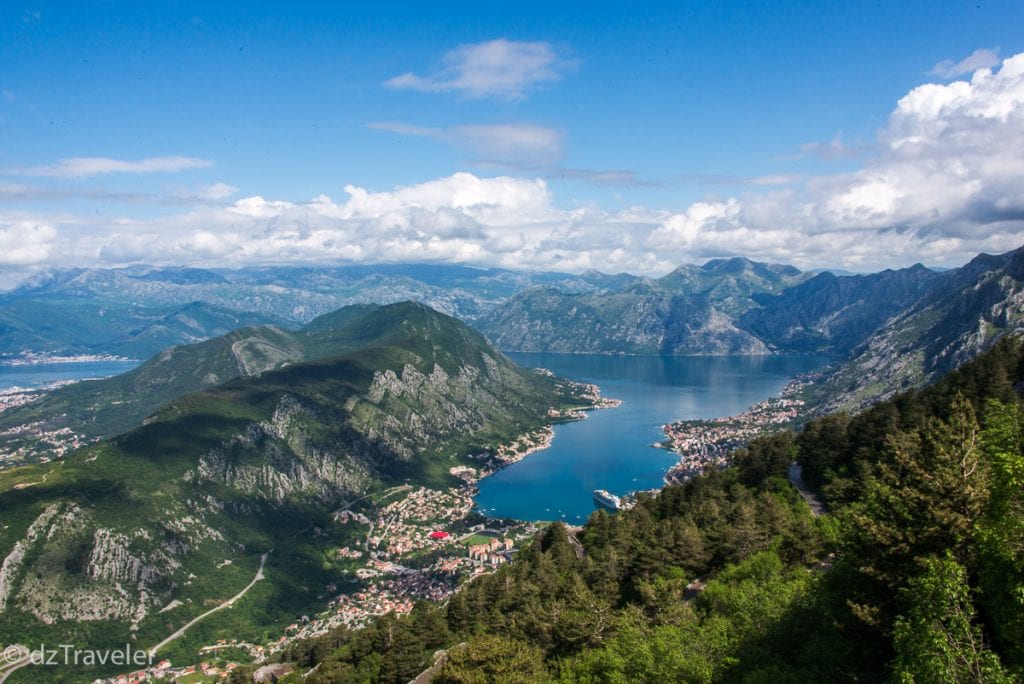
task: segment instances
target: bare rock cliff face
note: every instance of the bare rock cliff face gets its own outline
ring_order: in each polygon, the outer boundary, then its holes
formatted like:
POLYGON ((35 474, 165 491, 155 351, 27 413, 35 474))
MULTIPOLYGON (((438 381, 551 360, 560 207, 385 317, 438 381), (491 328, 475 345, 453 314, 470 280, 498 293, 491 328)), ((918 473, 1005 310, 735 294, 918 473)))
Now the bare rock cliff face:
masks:
POLYGON ((51 505, 35 520, 5 560, 0 571, 0 612, 16 608, 32 615, 41 622, 117 620, 136 625, 152 610, 159 595, 166 592, 167 584, 160 553, 150 554, 143 550, 146 532, 136 531, 130 534, 96 526, 88 514, 74 504, 51 505))
POLYGON ((893 317, 845 362, 818 391, 818 404, 822 412, 841 410, 855 411, 907 389, 930 383, 990 347, 1003 336, 1024 334, 1024 250, 997 256, 982 255, 957 271, 946 274, 947 282, 910 308, 893 317))

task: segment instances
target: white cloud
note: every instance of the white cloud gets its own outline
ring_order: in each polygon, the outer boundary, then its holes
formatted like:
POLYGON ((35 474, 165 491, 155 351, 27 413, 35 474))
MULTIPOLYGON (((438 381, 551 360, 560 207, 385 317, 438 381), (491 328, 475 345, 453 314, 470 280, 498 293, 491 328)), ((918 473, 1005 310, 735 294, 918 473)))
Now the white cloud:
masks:
POLYGON ((494 97, 509 100, 525 99, 527 92, 542 84, 558 81, 572 62, 562 59, 551 44, 544 42, 517 42, 502 38, 475 44, 464 44, 445 54, 443 68, 427 76, 421 76, 408 72, 387 80, 384 85, 396 89, 408 89, 426 92, 454 92, 472 98, 494 97))
POLYGON ((52 226, 25 221, 7 223, 0 221, 0 265, 19 266, 27 266, 37 264, 47 259, 51 254, 54 242, 57 237, 57 232, 52 226))
MULTIPOLYGON (((1024 54, 1005 59, 999 68, 976 70, 969 81, 920 85, 899 100, 879 133, 872 153, 856 171, 801 179, 775 176, 742 179, 749 192, 731 197, 707 198, 675 212, 636 206, 612 212, 593 205, 559 208, 545 179, 462 173, 381 192, 349 184, 337 200, 322 195, 301 203, 251 196, 228 203, 205 203, 187 212, 143 220, 82 216, 0 215, 0 249, 13 264, 104 265, 132 262, 234 266, 279 263, 434 261, 534 269, 628 271, 658 275, 681 263, 734 254, 807 268, 830 267, 869 271, 921 262, 949 266, 961 264, 978 252, 1003 252, 1024 242, 1024 54)), ((23 192, 18 185, 0 191, 23 192)))
POLYGON ((205 186, 196 194, 200 199, 216 201, 225 199, 237 193, 239 188, 221 182, 205 186))
POLYGON ((462 125, 443 128, 429 128, 397 122, 378 122, 369 124, 370 128, 437 140, 467 151, 473 155, 470 163, 508 168, 538 168, 556 163, 561 158, 563 135, 561 131, 532 124, 508 124, 462 125))
POLYGON ((7 173, 14 175, 69 178, 74 177, 85 177, 113 173, 136 173, 175 172, 213 166, 213 161, 193 157, 175 156, 146 158, 139 160, 125 160, 102 157, 78 157, 62 159, 54 164, 8 169, 7 173))
POLYGON ((944 78, 953 78, 963 75, 970 74, 979 69, 995 67, 1000 63, 998 49, 979 49, 958 62, 950 59, 939 61, 927 74, 944 78))

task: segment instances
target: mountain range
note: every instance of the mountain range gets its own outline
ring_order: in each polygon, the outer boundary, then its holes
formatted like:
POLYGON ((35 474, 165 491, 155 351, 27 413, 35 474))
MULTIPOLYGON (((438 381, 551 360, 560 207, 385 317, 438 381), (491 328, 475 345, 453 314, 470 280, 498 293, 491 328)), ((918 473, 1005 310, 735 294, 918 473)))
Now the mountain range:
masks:
POLYGON ((1020 326, 1021 249, 1002 255, 981 255, 961 268, 938 272, 919 265, 865 275, 800 271, 792 266, 761 263, 738 257, 682 266, 657 279, 627 274, 530 272, 437 265, 398 265, 210 270, 182 268, 65 269, 41 276, 0 297, 0 355, 25 352, 118 354, 145 358, 176 344, 189 344, 245 326, 274 324, 281 335, 343 305, 415 300, 472 324, 503 350, 635 354, 826 354, 836 358, 838 372, 814 397, 826 409, 857 408, 919 382, 926 382, 1020 326))
POLYGON ((522 273, 505 270, 433 265, 382 265, 315 268, 307 267, 257 267, 229 270, 138 266, 118 269, 59 269, 33 278, 0 297, 0 356, 29 352, 51 354, 114 354, 145 359, 171 345, 188 344, 220 335, 245 325, 274 324, 295 329, 321 315, 351 304, 387 304, 410 300, 422 302, 437 310, 469 321, 523 288, 539 284, 553 284, 563 291, 597 291, 608 278, 602 274, 522 273))
MULTIPOLYGON (((130 431, 77 452, 61 462, 14 468, 0 474, 0 642, 69 641, 92 644, 154 643, 248 581, 264 553, 269 577, 255 593, 255 625, 301 612, 317 602, 337 575, 324 571, 324 549, 348 543, 343 526, 330 524, 331 513, 357 499, 402 483, 447 489, 460 482, 449 471, 456 466, 477 465, 500 445, 551 422, 549 409, 588 403, 570 383, 516 367, 479 334, 458 321, 414 302, 393 305, 351 307, 318 319, 294 335, 272 328, 243 330, 192 349, 176 349, 118 382, 153 391, 153 383, 173 368, 176 392, 200 386, 216 373, 220 384, 177 397, 130 431)), ((143 401, 128 410, 136 418, 145 411, 143 401)))
POLYGON ((551 287, 529 289, 517 294, 474 323, 502 349, 532 351, 673 354, 729 354, 812 353, 832 355, 836 362, 828 380, 813 391, 812 402, 820 411, 855 410, 907 388, 925 384, 988 347, 1002 336, 1024 330, 1024 248, 1001 255, 980 255, 961 268, 937 272, 919 265, 867 275, 806 274, 784 266, 761 264, 738 258, 684 267, 660 279, 631 282, 615 292, 568 293, 551 287))

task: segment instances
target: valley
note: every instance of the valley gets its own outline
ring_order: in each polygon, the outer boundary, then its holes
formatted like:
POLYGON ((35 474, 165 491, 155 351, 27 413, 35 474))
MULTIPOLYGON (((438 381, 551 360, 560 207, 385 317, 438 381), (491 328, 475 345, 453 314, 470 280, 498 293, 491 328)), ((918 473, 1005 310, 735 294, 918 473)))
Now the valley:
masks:
POLYGON ((1021 0, 963 2, 521 3, 253 3, 0 1, 0 684, 1024 684, 1024 32, 1021 0))
MULTIPOLYGON (((41 639, 76 638, 103 644, 126 640, 150 646, 162 662, 150 675, 183 675, 199 653, 207 655, 208 675, 271 660, 299 643, 415 611, 419 601, 447 602, 468 579, 495 572, 535 539, 551 521, 583 525, 591 516, 596 488, 634 496, 732 466, 734 452, 762 436, 797 426, 830 406, 825 398, 880 342, 788 343, 802 354, 769 353, 762 347, 705 346, 712 354, 600 354, 508 352, 520 369, 465 324, 412 302, 389 305, 354 305, 324 315, 293 331, 277 325, 245 327, 209 340, 166 350, 122 375, 37 390, 12 389, 0 418, 7 470, 0 472, 1 541, 7 549, 0 567, 0 640, 15 643, 28 623, 41 639)), ((918 269, 929 294, 905 317, 932 320, 966 289, 983 293, 963 321, 965 331, 976 314, 994 321, 984 335, 969 337, 965 359, 1019 324, 1017 253, 980 261, 948 276, 950 295, 918 269)), ((824 277, 730 260, 673 273, 665 282, 688 286, 759 274, 753 286, 715 290, 703 300, 733 315, 768 317, 775 300, 824 277)), ((897 381, 862 371, 856 377, 873 379, 873 391, 927 381, 924 374, 897 381)), ((640 300, 660 286, 633 286, 622 311, 647 312, 640 300)), ((964 344, 948 320, 949 350, 964 344)), ((641 324, 621 312, 609 314, 627 328, 641 324)), ((590 294, 592 306, 616 296, 590 294)), ((711 340, 708 327, 689 339, 711 340)), ((918 344, 904 332, 902 344, 918 344)))

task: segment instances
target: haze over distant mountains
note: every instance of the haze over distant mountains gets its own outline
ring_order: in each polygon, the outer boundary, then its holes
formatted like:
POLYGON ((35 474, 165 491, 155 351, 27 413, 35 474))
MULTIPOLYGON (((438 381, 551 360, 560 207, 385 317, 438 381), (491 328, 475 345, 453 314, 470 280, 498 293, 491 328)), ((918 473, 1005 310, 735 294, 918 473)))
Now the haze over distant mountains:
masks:
POLYGON ((628 274, 529 272, 436 265, 251 268, 219 271, 185 268, 65 269, 41 276, 0 297, 0 352, 108 353, 147 357, 169 346, 200 341, 248 325, 271 324, 293 329, 343 305, 415 300, 471 323, 503 350, 651 354, 728 354, 817 353, 852 359, 823 391, 820 400, 830 408, 861 406, 899 389, 929 381, 1021 325, 1022 250, 1000 255, 981 255, 961 268, 937 272, 920 265, 865 275, 840 275, 830 272, 802 272, 792 266, 760 263, 738 257, 682 266, 656 280, 628 274))

